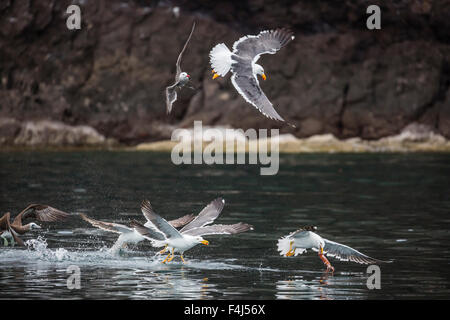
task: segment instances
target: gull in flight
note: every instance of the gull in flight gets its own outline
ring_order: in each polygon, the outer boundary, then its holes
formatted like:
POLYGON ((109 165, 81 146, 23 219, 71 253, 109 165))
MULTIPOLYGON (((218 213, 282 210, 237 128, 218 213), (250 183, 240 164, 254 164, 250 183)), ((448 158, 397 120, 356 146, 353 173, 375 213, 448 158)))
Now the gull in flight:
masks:
MULTIPOLYGON (((111 249, 114 252, 119 250, 124 247, 126 247, 128 243, 136 244, 146 239, 142 236, 131 227, 129 227, 123 224, 108 222, 101 221, 90 218, 82 213, 79 214, 81 218, 89 223, 93 226, 103 230, 119 234, 119 236, 115 243, 111 249)), ((172 227, 177 228, 182 227, 194 219, 194 214, 189 214, 168 222, 172 227)), ((150 223, 146 222, 144 226, 150 227, 150 223)))
POLYGON ((274 54, 289 42, 294 39, 293 33, 285 29, 265 30, 256 35, 249 35, 242 37, 233 44, 232 51, 223 43, 218 44, 211 50, 209 55, 214 79, 220 76, 224 77, 231 69, 231 82, 241 96, 249 103, 258 109, 264 115, 269 118, 280 121, 285 121, 277 112, 269 100, 260 87, 257 75, 261 76, 263 80, 267 80, 263 67, 256 63, 262 54, 274 54))
POLYGON ((350 261, 362 264, 384 263, 385 261, 378 260, 370 257, 348 246, 322 238, 316 233, 317 227, 313 226, 306 226, 278 240, 278 250, 280 254, 288 257, 297 255, 306 252, 306 249, 311 249, 318 252, 319 257, 327 267, 327 272, 334 272, 334 268, 330 263, 325 255, 330 256, 342 261, 350 261))
POLYGON ((8 240, 9 238, 11 243, 16 243, 21 246, 25 244, 19 236, 24 234, 29 231, 42 228, 34 222, 29 223, 24 225, 23 222, 27 219, 34 219, 41 222, 52 222, 65 220, 70 214, 47 205, 37 204, 30 204, 16 216, 12 222, 10 220, 10 212, 8 212, 0 218, 0 236, 3 240, 5 246, 8 246, 8 240))
POLYGON ((190 75, 185 72, 182 72, 180 64, 182 56, 190 40, 196 25, 195 21, 194 21, 191 32, 184 46, 177 59, 176 66, 176 71, 175 82, 173 85, 166 87, 166 104, 167 114, 171 113, 173 103, 177 100, 177 89, 181 89, 183 87, 188 83, 190 79, 190 75))
POLYGON ((250 230, 254 230, 252 226, 248 224, 240 222, 235 224, 227 225, 217 224, 211 225, 220 214, 223 209, 225 202, 222 198, 217 198, 204 208, 191 222, 186 225, 179 231, 173 227, 163 218, 154 212, 153 208, 148 200, 144 200, 142 204, 142 210, 146 218, 153 226, 149 228, 133 220, 132 225, 136 231, 151 242, 154 247, 165 247, 158 253, 162 254, 169 249, 169 254, 162 262, 169 262, 173 260, 175 252, 179 252, 181 260, 185 263, 183 253, 188 250, 199 244, 209 245, 208 241, 201 236, 219 234, 236 234, 250 230))

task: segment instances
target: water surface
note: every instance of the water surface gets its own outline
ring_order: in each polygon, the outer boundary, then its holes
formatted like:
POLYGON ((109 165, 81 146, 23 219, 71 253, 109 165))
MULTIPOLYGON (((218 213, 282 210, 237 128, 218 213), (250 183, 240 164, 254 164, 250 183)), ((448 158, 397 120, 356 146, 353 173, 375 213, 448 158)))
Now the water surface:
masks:
POLYGON ((24 240, 30 240, 28 248, 0 248, 0 286, 3 298, 76 299, 80 298, 179 299, 450 299, 449 269, 450 265, 450 154, 315 154, 281 155, 279 173, 275 176, 259 176, 259 166, 208 165, 172 165, 168 153, 134 152, 92 152, 0 152, 0 212, 10 211, 14 215, 30 203, 45 203, 72 213, 83 212, 97 219, 126 223, 131 219, 144 220, 139 208, 141 200, 148 198, 158 213, 169 219, 189 213, 197 213, 208 203, 218 196, 225 197, 226 207, 216 223, 232 223, 243 221, 254 225, 254 231, 234 236, 208 236, 209 246, 200 245, 184 253, 187 262, 184 266, 178 258, 168 265, 161 264, 162 257, 147 243, 143 242, 116 255, 109 251, 117 236, 94 228, 76 216, 65 223, 43 224, 44 229, 24 235, 24 240), (276 250, 276 239, 304 225, 317 225, 319 234, 326 238, 349 245, 373 257, 395 262, 381 265, 381 290, 368 290, 366 283, 367 279, 366 266, 329 259, 337 271, 332 275, 325 273, 323 264, 314 252, 291 258, 280 257, 276 250), (81 290, 68 290, 66 269, 72 265, 79 266, 81 273, 81 290))

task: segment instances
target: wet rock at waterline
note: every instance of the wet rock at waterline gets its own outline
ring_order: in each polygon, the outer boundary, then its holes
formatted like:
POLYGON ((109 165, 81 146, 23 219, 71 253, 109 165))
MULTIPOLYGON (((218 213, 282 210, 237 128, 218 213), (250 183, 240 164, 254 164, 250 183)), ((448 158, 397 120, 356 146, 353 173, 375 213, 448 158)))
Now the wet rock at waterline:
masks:
MULTIPOLYGON (((359 138, 365 140, 375 140, 396 135, 413 122, 424 124, 443 137, 450 138, 449 86, 450 52, 448 29, 448 1, 427 1, 422 6, 415 1, 398 1, 394 4, 383 4, 382 30, 368 31, 365 27, 365 3, 328 3, 312 4, 308 1, 279 2, 275 1, 254 1, 236 6, 226 2, 172 1, 181 8, 178 12, 166 4, 148 4, 138 1, 110 1, 107 6, 95 1, 82 7, 82 30, 69 32, 65 26, 65 9, 72 2, 43 0, 38 2, 7 1, 0 6, 0 118, 3 122, 0 131, 0 145, 35 144, 36 134, 23 135, 25 128, 41 120, 55 121, 72 127, 89 126, 105 139, 114 139, 123 144, 134 145, 144 142, 170 139, 172 129, 179 127, 192 127, 194 120, 202 120, 205 125, 228 125, 234 128, 278 128, 279 123, 266 119, 238 95, 228 80, 211 81, 207 52, 219 41, 230 45, 243 34, 256 33, 262 29, 280 27, 279 20, 295 31, 296 39, 275 57, 268 55, 260 59, 266 70, 268 78, 261 86, 282 115, 297 125, 296 129, 281 126, 281 133, 288 133, 302 139, 317 135, 331 134, 338 139, 359 138), (188 90, 180 94, 177 110, 169 117, 165 114, 164 89, 172 80, 174 62, 194 18, 199 23, 183 63, 198 90, 188 90)), ((54 138, 40 142, 50 144, 71 141, 75 144, 89 143, 90 139, 54 138)))

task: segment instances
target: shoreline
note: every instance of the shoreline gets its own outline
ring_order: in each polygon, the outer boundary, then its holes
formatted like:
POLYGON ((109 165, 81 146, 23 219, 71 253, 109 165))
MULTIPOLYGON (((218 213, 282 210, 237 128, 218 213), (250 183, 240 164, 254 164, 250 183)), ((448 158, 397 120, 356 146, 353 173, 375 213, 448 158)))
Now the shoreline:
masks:
MULTIPOLYGON (((290 135, 280 135, 279 148, 279 154, 286 154, 321 153, 450 153, 450 140, 444 139, 440 137, 419 141, 403 139, 398 139, 396 136, 384 138, 377 140, 363 140, 359 138, 353 138, 342 140, 336 138, 330 134, 325 134, 302 139, 296 138, 290 135)), ((175 146, 180 144, 180 141, 163 140, 158 141, 142 143, 132 146, 117 144, 113 146, 109 145, 98 145, 94 146, 90 145, 70 146, 29 146, 25 145, 17 146, 0 146, 0 153, 5 152, 83 152, 100 151, 123 152, 153 152, 170 153, 175 146)), ((237 150, 236 144, 233 140, 233 153, 243 152, 248 153, 257 150, 257 146, 259 142, 267 143, 270 149, 270 139, 258 139, 245 142, 244 149, 237 150)), ((200 148, 194 148, 192 141, 180 145, 189 146, 194 152, 203 152, 210 142, 203 141, 200 148)), ((223 152, 231 152, 226 147, 228 141, 222 141, 223 152)))

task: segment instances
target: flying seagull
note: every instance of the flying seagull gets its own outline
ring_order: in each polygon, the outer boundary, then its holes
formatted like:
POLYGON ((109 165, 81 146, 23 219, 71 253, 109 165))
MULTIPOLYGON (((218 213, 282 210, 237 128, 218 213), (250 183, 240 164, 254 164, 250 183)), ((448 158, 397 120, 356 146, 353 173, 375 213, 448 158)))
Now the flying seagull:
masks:
MULTIPOLYGON (((101 221, 90 218, 81 212, 80 214, 79 214, 81 218, 89 223, 93 226, 103 230, 120 234, 118 238, 112 248, 112 252, 126 246, 129 243, 137 243, 142 241, 146 239, 142 236, 131 227, 121 224, 101 221)), ((194 219, 194 214, 189 214, 168 222, 172 227, 177 228, 182 227, 194 219)), ((146 222, 144 226, 150 227, 150 223, 146 222)))
POLYGON ((12 222, 10 222, 10 213, 5 213, 1 219, 0 217, 0 236, 4 241, 4 245, 8 243, 7 239, 9 238, 19 245, 24 246, 24 243, 19 236, 29 231, 42 228, 39 225, 33 222, 23 225, 23 221, 27 219, 34 219, 41 222, 52 222, 65 220, 70 214, 47 205, 37 204, 30 204, 16 216, 12 222))
POLYGON ((269 118, 280 121, 285 121, 277 112, 259 85, 257 75, 261 76, 263 80, 267 80, 263 67, 256 63, 262 54, 274 54, 289 42, 295 38, 292 32, 285 29, 270 30, 262 31, 257 35, 249 35, 242 37, 232 45, 233 52, 223 43, 218 44, 211 50, 209 55, 214 79, 220 76, 224 77, 230 70, 232 74, 231 79, 233 85, 241 96, 249 103, 255 107, 263 114, 269 118))
POLYGON ((182 56, 190 40, 196 25, 195 20, 194 22, 190 34, 184 46, 177 59, 176 66, 176 71, 175 82, 173 85, 166 87, 166 102, 167 114, 171 113, 173 103, 177 100, 177 94, 176 90, 182 88, 188 83, 190 79, 190 75, 185 72, 182 72, 180 64, 182 56))
POLYGON ((319 257, 327 267, 327 272, 333 272, 334 268, 325 256, 325 255, 330 256, 342 261, 350 261, 362 264, 383 263, 387 262, 372 258, 348 246, 322 238, 316 233, 317 227, 313 226, 306 226, 278 240, 278 250, 280 254, 288 257, 297 255, 306 252, 306 249, 311 249, 318 252, 319 257))
POLYGON ((191 222, 186 225, 179 231, 174 228, 163 218, 154 212, 153 208, 148 200, 144 200, 142 204, 142 210, 147 220, 153 225, 149 228, 133 220, 132 225, 142 236, 151 241, 152 245, 156 247, 164 247, 161 254, 169 249, 169 254, 162 262, 169 262, 173 260, 175 252, 179 252, 181 258, 184 264, 183 253, 198 244, 209 245, 208 241, 201 236, 219 234, 235 234, 254 229, 251 225, 242 222, 229 225, 216 224, 218 225, 211 225, 220 214, 223 209, 225 201, 221 198, 217 198, 204 208, 191 222))

